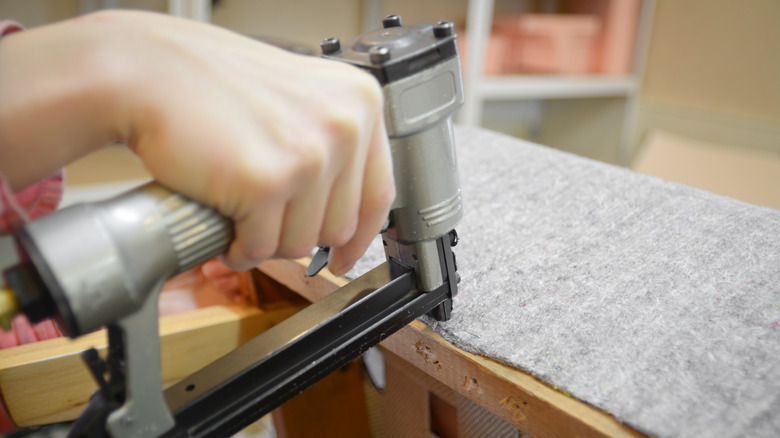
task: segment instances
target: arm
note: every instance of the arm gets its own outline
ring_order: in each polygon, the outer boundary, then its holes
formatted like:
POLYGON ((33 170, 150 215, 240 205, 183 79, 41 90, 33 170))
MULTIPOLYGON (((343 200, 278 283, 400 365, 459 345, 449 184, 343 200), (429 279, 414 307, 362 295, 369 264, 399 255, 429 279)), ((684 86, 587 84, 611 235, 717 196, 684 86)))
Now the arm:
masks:
MULTIPOLYGON (((61 198, 63 174, 65 170, 58 170, 57 172, 44 180, 15 193, 0 172, 0 235, 9 232, 18 222, 44 215, 56 208, 61 198)), ((0 38, 22 30, 20 24, 7 20, 0 20, 0 38)))
POLYGON ((381 93, 373 77, 340 63, 293 55, 215 27, 156 14, 116 11, 99 13, 4 37, 0 54, 0 170, 17 191, 73 160, 112 141, 125 141, 139 155, 153 176, 161 183, 218 210, 235 221, 236 238, 224 259, 232 268, 247 269, 270 257, 302 257, 316 244, 332 246, 330 268, 340 275, 361 255, 385 219, 394 195, 391 164, 382 115, 381 93))

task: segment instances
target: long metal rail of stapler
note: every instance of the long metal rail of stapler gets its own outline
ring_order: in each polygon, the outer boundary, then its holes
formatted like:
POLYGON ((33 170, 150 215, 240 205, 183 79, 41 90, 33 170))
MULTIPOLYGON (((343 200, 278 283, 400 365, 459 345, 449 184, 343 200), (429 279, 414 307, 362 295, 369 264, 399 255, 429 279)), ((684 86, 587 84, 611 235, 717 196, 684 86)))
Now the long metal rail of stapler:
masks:
POLYGON ((76 337, 104 326, 108 328, 108 357, 103 359, 92 349, 82 354, 99 387, 71 431, 71 436, 156 437, 191 437, 230 436, 422 315, 429 314, 442 321, 449 318, 458 280, 452 247, 458 241, 454 230, 463 215, 451 120, 453 114, 463 102, 462 82, 453 23, 403 25, 399 16, 387 16, 382 28, 344 42, 332 37, 321 42, 323 57, 352 64, 373 74, 383 86, 387 132, 391 145, 397 196, 382 235, 387 261, 379 266, 173 386, 162 391, 157 303, 161 285, 169 278, 225 251, 232 238, 232 223, 217 212, 152 182, 108 201, 71 206, 25 225, 16 235, 20 263, 4 272, 6 298, 11 298, 32 321, 54 316, 68 336, 76 337))

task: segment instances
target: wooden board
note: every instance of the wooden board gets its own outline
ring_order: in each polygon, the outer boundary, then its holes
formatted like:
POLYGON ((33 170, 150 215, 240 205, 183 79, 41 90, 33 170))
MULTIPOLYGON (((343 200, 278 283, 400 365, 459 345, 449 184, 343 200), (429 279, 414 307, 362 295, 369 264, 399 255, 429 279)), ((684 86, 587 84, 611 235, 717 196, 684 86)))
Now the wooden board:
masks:
POLYGON ((310 437, 327 438, 366 438, 370 437, 362 385, 361 365, 359 360, 355 360, 337 370, 285 403, 279 408, 273 411, 274 426, 277 438, 306 438, 310 437))
MULTIPOLYGON (((528 434, 537 438, 570 436, 585 437, 636 437, 642 434, 620 423, 610 415, 569 396, 526 373, 499 363, 493 360, 463 351, 447 341, 420 321, 415 321, 384 341, 381 345, 457 392, 528 434)), ((349 281, 345 279, 334 277, 325 271, 314 279, 305 276, 306 259, 296 261, 270 260, 260 265, 258 269, 309 300, 316 301, 349 281)))
POLYGON ((483 438, 487 436, 491 438, 521 438, 518 429, 445 385, 387 349, 381 348, 385 362, 386 385, 381 393, 368 383, 364 387, 365 396, 367 401, 372 438, 418 437, 425 438, 483 438))
MULTIPOLYGON (((79 356, 80 352, 92 346, 104 353, 107 344, 105 331, 101 330, 76 339, 58 338, 20 346, 0 351, 0 391, 11 418, 17 426, 32 426, 72 420, 80 413, 96 386, 79 356)), ((290 305, 274 307, 271 311, 245 306, 215 306, 198 309, 187 313, 161 317, 160 324, 163 382, 167 386, 183 378, 293 314, 299 307, 290 305)))

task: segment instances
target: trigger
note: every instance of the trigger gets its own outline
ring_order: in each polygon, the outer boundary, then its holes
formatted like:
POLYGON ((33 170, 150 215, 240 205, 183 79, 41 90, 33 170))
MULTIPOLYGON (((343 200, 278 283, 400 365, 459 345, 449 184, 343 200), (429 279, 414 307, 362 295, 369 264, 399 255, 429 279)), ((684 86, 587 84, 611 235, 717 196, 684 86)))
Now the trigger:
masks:
POLYGON ((317 251, 312 258, 312 259, 306 270, 306 276, 312 277, 318 274, 328 263, 328 259, 330 247, 319 247, 317 251))

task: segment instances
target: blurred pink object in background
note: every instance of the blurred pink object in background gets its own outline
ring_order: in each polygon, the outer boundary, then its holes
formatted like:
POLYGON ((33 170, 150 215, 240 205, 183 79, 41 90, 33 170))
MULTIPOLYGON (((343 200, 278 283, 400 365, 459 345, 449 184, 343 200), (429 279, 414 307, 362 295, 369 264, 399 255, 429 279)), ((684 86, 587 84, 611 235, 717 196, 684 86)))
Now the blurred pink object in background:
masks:
POLYGON ((633 59, 641 2, 640 0, 574 0, 572 4, 573 12, 591 14, 598 16, 602 22, 601 30, 596 47, 595 58, 596 73, 611 75, 623 75, 630 74, 632 70, 633 59))
POLYGON ((554 14, 524 14, 513 17, 501 17, 493 21, 496 33, 507 35, 511 40, 506 56, 505 71, 522 73, 588 74, 594 71, 593 62, 597 39, 600 28, 600 21, 596 16, 586 15, 554 14))
MULTIPOLYGON (((505 57, 511 43, 508 37, 502 34, 494 33, 490 35, 488 42, 486 54, 484 61, 485 63, 483 74, 487 75, 499 75, 505 73, 504 69, 505 57)), ((466 31, 459 31, 457 42, 461 63, 461 67, 465 70, 468 59, 468 49, 466 41, 466 31)))
MULTIPOLYGON (((573 0, 567 3, 566 13, 504 15, 498 14, 494 17, 492 31, 485 48, 484 75, 510 74, 552 74, 583 75, 587 74, 626 75, 631 73, 641 0, 573 0)), ((466 44, 466 33, 460 30, 458 38, 459 49, 464 66, 468 59, 469 48, 466 44)))
POLYGON ((24 315, 17 315, 12 322, 12 331, 6 332, 0 329, 0 349, 21 345, 62 336, 62 334, 52 320, 45 320, 36 324, 31 324, 24 315))
MULTIPOLYGON (((159 312, 161 316, 183 313, 196 309, 216 305, 228 305, 245 303, 251 306, 256 299, 251 296, 254 292, 247 274, 227 270, 216 278, 208 278, 204 276, 200 266, 183 273, 171 279, 165 285, 159 299, 159 312)), ((12 320, 12 330, 7 332, 0 328, 0 350, 63 336, 63 334, 52 320, 45 320, 35 324, 31 324, 24 314, 19 314, 12 320)))

